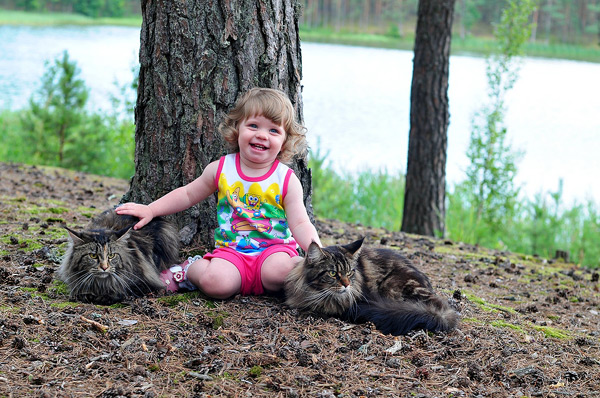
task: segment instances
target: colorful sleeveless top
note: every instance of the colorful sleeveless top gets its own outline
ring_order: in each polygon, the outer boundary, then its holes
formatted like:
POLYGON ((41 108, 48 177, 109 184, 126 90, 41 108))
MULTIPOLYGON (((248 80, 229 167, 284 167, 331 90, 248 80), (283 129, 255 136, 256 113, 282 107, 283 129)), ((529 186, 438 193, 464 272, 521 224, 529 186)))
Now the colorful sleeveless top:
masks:
POLYGON ((219 248, 228 247, 245 254, 256 255, 268 247, 277 244, 284 244, 289 245, 295 249, 297 245, 288 226, 283 201, 287 191, 289 179, 293 171, 288 167, 276 160, 271 169, 264 175, 260 177, 249 177, 244 175, 241 168, 239 153, 226 155, 220 159, 215 181, 218 189, 217 217, 219 226, 215 231, 215 246, 219 248))

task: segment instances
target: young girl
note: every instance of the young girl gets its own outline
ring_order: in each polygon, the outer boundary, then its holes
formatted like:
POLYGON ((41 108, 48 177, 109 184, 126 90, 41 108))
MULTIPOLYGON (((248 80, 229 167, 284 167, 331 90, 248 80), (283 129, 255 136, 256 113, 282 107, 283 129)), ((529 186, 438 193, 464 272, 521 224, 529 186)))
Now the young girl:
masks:
POLYGON ((185 186, 176 189, 148 205, 126 203, 116 209, 116 213, 137 216, 140 220, 133 228, 141 228, 157 216, 173 214, 193 206, 218 190, 217 216, 219 225, 215 232, 215 250, 201 258, 190 258, 180 266, 175 266, 161 275, 169 291, 176 291, 179 287, 198 288, 211 297, 224 299, 241 292, 245 295, 279 291, 289 271, 301 260, 296 250, 297 244, 305 250, 313 240, 321 245, 316 229, 310 221, 304 204, 302 186, 292 170, 283 164, 306 148, 304 127, 296 122, 292 105, 286 95, 278 90, 263 88, 253 88, 237 102, 219 129, 234 152, 208 165, 200 177, 185 186))

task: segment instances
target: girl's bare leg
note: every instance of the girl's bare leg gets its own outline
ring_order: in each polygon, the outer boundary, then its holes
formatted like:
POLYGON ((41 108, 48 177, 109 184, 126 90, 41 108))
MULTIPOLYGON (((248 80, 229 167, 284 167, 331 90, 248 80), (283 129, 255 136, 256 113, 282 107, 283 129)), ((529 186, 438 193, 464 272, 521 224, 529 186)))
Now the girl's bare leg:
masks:
POLYGON ((297 264, 303 260, 303 258, 298 256, 292 258, 286 252, 278 252, 272 254, 265 259, 262 265, 261 274, 262 285, 266 291, 275 292, 281 290, 283 287, 284 281, 289 273, 297 264))
POLYGON ((226 260, 218 258, 212 258, 211 260, 199 259, 189 266, 187 273, 187 279, 201 290, 202 292, 211 297, 219 299, 226 299, 240 292, 241 286, 241 276, 237 268, 230 262, 226 260))

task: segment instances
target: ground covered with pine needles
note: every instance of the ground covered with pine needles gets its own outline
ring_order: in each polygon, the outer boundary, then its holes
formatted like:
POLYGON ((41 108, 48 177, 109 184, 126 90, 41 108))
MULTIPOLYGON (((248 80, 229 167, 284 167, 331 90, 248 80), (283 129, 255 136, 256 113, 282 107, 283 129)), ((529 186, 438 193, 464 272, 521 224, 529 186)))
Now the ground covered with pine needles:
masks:
MULTIPOLYGON (((429 276, 436 290, 455 304, 462 315, 458 330, 438 335, 417 331, 401 338, 382 334, 369 324, 350 324, 333 318, 324 319, 287 308, 280 297, 236 297, 223 301, 210 300, 197 293, 169 295, 158 294, 107 307, 69 301, 65 286, 55 281, 55 273, 68 241, 63 225, 82 228, 94 214, 117 204, 128 188, 128 181, 88 175, 65 170, 0 163, 0 397, 432 397, 600 397, 600 300, 598 272, 559 261, 490 250, 459 243, 322 220, 316 223, 324 244, 345 243, 364 235, 368 244, 402 250, 429 276)), ((199 249, 191 247, 182 251, 182 258, 199 249)))

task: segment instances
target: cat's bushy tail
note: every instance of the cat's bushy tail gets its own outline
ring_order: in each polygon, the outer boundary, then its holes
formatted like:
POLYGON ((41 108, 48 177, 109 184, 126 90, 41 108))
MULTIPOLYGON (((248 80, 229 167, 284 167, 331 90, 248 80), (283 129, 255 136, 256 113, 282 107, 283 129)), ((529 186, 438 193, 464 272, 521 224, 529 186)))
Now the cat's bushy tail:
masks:
POLYGON ((413 301, 409 300, 397 301, 378 297, 359 303, 353 312, 352 317, 356 320, 372 322, 381 332, 394 335, 404 335, 414 329, 425 329, 434 332, 442 332, 451 330, 455 328, 459 319, 458 313, 452 309, 448 303, 439 297, 435 297, 427 301, 413 301))

